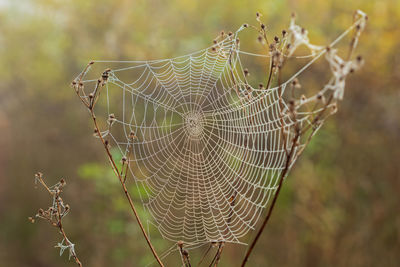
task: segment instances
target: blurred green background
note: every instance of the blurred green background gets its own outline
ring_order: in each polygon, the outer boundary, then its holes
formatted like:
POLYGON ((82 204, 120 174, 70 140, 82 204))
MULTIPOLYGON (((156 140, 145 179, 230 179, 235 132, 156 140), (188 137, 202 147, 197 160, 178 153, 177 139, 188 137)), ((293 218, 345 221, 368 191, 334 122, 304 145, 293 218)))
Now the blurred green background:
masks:
MULTIPOLYGON (((143 266, 151 261, 152 257, 144 243, 138 227, 129 212, 119 186, 108 165, 102 148, 92 135, 92 127, 87 113, 69 85, 90 59, 152 59, 178 56, 208 46, 220 30, 235 30, 246 22, 254 23, 256 10, 261 12, 266 23, 277 33, 288 25, 290 14, 294 10, 298 15, 298 22, 309 30, 312 41, 325 44, 352 23, 353 10, 360 9, 368 13, 370 19, 366 30, 361 38, 358 52, 365 57, 365 67, 349 78, 344 99, 340 104, 338 113, 330 118, 297 163, 286 182, 271 220, 250 260, 249 266, 399 266, 400 262, 400 90, 400 2, 396 0, 377 1, 345 0, 296 0, 252 1, 236 0, 214 1, 152 0, 134 1, 122 0, 70 1, 30 0, 0 1, 0 266, 75 266, 65 254, 60 258, 54 246, 60 239, 55 230, 42 221, 32 225, 26 220, 41 207, 46 208, 50 200, 41 187, 35 190, 33 174, 37 171, 43 171, 51 185, 64 176, 68 184, 63 198, 73 209, 65 220, 65 226, 85 266, 143 266)), ((235 266, 244 254, 245 246, 227 246, 222 258, 221 266, 235 266)), ((161 253, 171 245, 151 230, 155 246, 161 253)), ((176 253, 166 259, 167 266, 179 266, 179 258, 176 253)), ((192 258, 197 259, 201 251, 190 252, 192 258)))

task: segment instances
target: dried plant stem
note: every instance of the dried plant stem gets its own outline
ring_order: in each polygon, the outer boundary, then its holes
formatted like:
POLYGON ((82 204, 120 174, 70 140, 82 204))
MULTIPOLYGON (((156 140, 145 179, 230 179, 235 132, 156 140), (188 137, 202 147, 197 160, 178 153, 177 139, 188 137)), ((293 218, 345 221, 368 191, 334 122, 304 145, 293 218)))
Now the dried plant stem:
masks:
MULTIPOLYGON (((65 205, 60 195, 61 195, 62 189, 65 185, 65 180, 63 179, 57 184, 53 187, 48 187, 43 178, 43 174, 39 172, 35 175, 35 179, 42 185, 51 196, 53 200, 53 205, 46 210, 40 209, 35 218, 40 218, 45 220, 55 227, 58 228, 59 232, 63 238, 63 241, 65 241, 65 246, 69 248, 70 257, 72 256, 78 266, 82 267, 82 264, 77 255, 74 249, 74 244, 70 242, 67 236, 63 226, 62 221, 63 217, 68 213, 69 209, 69 205, 65 205)), ((36 221, 31 217, 28 218, 33 222, 36 221)))
POLYGON ((96 117, 92 108, 90 112, 95 128, 102 143, 106 151, 109 160, 113 170, 115 174, 119 180, 125 195, 129 203, 131 209, 134 214, 135 218, 136 219, 144 237, 145 237, 147 243, 153 255, 160 266, 164 266, 161 260, 157 254, 146 232, 138 214, 131 197, 126 186, 125 180, 122 176, 120 172, 119 173, 118 168, 104 139, 101 135, 99 127, 97 122, 96 117))
POLYGON ((282 187, 283 181, 289 169, 291 160, 294 154, 296 144, 301 134, 297 133, 294 138, 292 146, 289 154, 286 159, 285 167, 281 174, 278 187, 271 204, 266 217, 265 218, 255 238, 249 247, 247 251, 246 255, 243 260, 241 266, 245 266, 246 263, 256 244, 263 231, 271 216, 274 207, 282 187))
MULTIPOLYGON (((67 246, 71 246, 72 245, 68 238, 67 237, 64 229, 62 225, 61 218, 59 220, 58 226, 59 230, 65 241, 67 246)), ((75 261, 78 266, 82 267, 82 264, 76 254, 77 253, 72 253, 72 257, 73 257, 75 261)), ((58 202, 57 205, 59 207, 60 207, 58 202)), ((59 217, 61 217, 60 215, 59 217)))
MULTIPOLYGON (((62 236, 65 241, 67 246, 71 246, 72 244, 67 237, 64 229, 62 223, 62 219, 61 212, 62 214, 59 198, 60 197, 56 196, 56 201, 57 211, 58 221, 57 225, 62 236)), ((77 253, 72 253, 72 257, 73 257, 78 266, 82 267, 82 264, 76 254, 77 253)), ((47 187, 46 189, 48 189, 47 187)))
POLYGON ((218 267, 217 266, 220 260, 222 252, 223 252, 224 244, 225 243, 221 242, 219 247, 218 249, 217 256, 215 260, 215 264, 214 267, 218 267))
POLYGON ((286 138, 286 134, 284 132, 283 110, 282 101, 283 103, 282 95, 281 74, 281 70, 284 64, 284 62, 278 67, 278 71, 279 94, 280 99, 279 103, 281 112, 280 111, 281 131, 282 137, 284 141, 284 149, 286 152, 286 159, 284 168, 280 175, 278 187, 273 198, 270 206, 266 216, 263 222, 254 239, 250 245, 244 258, 241 265, 242 267, 245 266, 258 240, 265 228, 270 218, 283 184, 284 179, 289 170, 294 154, 301 132, 298 127, 298 123, 295 117, 294 111, 292 114, 295 120, 294 127, 295 125, 295 135, 292 141, 292 146, 291 144, 290 152, 287 152, 286 138))
POLYGON ((224 245, 224 242, 219 242, 218 248, 216 253, 209 266, 210 267, 214 267, 212 266, 216 267, 218 265, 224 245))
MULTIPOLYGON (((80 95, 80 87, 83 88, 82 83, 83 74, 80 77, 78 84, 75 80, 72 84, 75 88, 76 93, 84 105, 88 108, 89 112, 94 124, 95 130, 99 138, 105 149, 108 158, 114 173, 117 177, 121 185, 127 200, 144 237, 154 257, 160 266, 164 267, 163 263, 157 254, 146 232, 138 214, 132 199, 126 186, 126 172, 124 177, 123 174, 123 166, 120 172, 112 155, 108 145, 101 134, 94 111, 94 107, 96 103, 101 89, 105 84, 107 82, 108 76, 111 70, 109 68, 103 72, 102 77, 98 81, 95 88, 94 93, 90 95, 89 100, 87 100, 80 95)), ((85 69, 83 73, 88 71, 89 67, 95 62, 91 61, 85 69)))
POLYGON ((188 251, 184 249, 183 248, 183 241, 178 241, 178 243, 177 243, 181 257, 182 262, 183 266, 187 267, 191 267, 191 265, 188 251))
POLYGON ((205 252, 198 263, 197 266, 200 266, 202 262, 203 262, 205 258, 208 254, 212 247, 212 243, 210 243, 210 244, 205 252))
POLYGON ((273 68, 274 70, 272 59, 271 61, 270 68, 268 76, 267 84, 266 85, 266 89, 269 89, 271 84, 271 80, 273 75, 273 68))

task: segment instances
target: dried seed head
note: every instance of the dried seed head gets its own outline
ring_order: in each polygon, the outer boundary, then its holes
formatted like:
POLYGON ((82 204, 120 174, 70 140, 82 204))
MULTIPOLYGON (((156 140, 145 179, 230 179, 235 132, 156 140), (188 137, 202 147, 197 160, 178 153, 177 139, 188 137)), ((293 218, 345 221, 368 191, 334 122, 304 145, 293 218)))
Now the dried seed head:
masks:
POLYGON ((36 220, 32 217, 28 217, 28 220, 32 223, 36 222, 34 221, 36 220))
POLYGON ((107 120, 110 125, 111 126, 116 120, 116 118, 114 114, 112 113, 110 114, 109 115, 108 120, 107 120))
POLYGON ((125 156, 122 157, 122 162, 126 162, 127 161, 127 157, 125 156))
POLYGON ((260 27, 261 25, 261 29, 265 30, 266 27, 265 24, 261 24, 260 27))
POLYGON ((299 78, 297 78, 293 79, 293 80, 291 84, 292 84, 293 88, 297 89, 301 88, 301 85, 298 79, 299 78))
POLYGON ((133 140, 134 139, 136 138, 135 132, 133 131, 131 131, 129 137, 129 138, 133 140))
POLYGON ((256 12, 256 17, 259 18, 260 17, 260 13, 258 12, 256 12))
POLYGON ((217 48, 213 47, 211 48, 214 53, 216 50, 216 49, 217 48))
POLYGON ((249 72, 247 68, 246 68, 243 70, 245 77, 249 76, 249 72))
POLYGON ((184 243, 184 242, 180 240, 180 241, 177 242, 178 247, 182 248, 184 243))
POLYGON ((41 179, 43 176, 44 175, 40 172, 38 172, 35 174, 35 178, 37 179, 41 179))
POLYGON ((67 203, 65 207, 65 212, 68 212, 70 209, 70 207, 67 203))
POLYGON ((103 81, 107 81, 109 76, 109 74, 111 70, 112 69, 108 68, 102 73, 102 77, 103 81))
POLYGON ((215 38, 213 41, 214 44, 217 44, 217 40, 215 38))
POLYGON ((295 109, 295 102, 292 98, 291 101, 290 99, 288 103, 289 105, 289 110, 293 115, 293 113, 295 109))
POLYGON ((257 40, 260 42, 264 41, 263 40, 263 38, 260 34, 260 36, 258 36, 257 40))
POLYGON ((66 184, 66 182, 64 178, 63 177, 60 181, 60 185, 63 186, 67 185, 66 184))
POLYGON ((269 48, 271 51, 274 50, 275 46, 272 42, 269 46, 269 48))
POLYGON ((94 94, 92 93, 90 93, 89 96, 90 99, 93 99, 94 98, 94 94))
POLYGON ((304 95, 305 94, 301 95, 301 101, 305 101, 306 100, 306 96, 304 95))
POLYGON ((276 36, 275 35, 274 40, 277 44, 279 42, 279 38, 276 36))
POLYGON ((320 93, 317 94, 317 99, 320 100, 322 99, 322 94, 320 93))
POLYGON ((244 24, 243 25, 244 28, 248 28, 249 25, 246 23, 244 24))
POLYGON ((282 30, 282 36, 285 37, 287 33, 286 30, 282 30))
POLYGON ((264 87, 262 83, 260 83, 259 86, 260 89, 263 89, 264 87))
POLYGON ((232 36, 233 34, 230 30, 228 33, 228 36, 232 36))
POLYGON ((332 106, 331 110, 331 114, 335 114, 337 111, 337 105, 335 102, 332 106))

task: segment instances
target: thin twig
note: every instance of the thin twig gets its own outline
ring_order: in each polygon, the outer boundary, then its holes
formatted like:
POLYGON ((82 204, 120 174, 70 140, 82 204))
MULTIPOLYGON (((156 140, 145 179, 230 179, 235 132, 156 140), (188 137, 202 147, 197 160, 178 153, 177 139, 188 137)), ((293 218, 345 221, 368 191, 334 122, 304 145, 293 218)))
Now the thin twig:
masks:
POLYGON ((208 254, 212 247, 212 243, 210 243, 210 244, 200 260, 197 265, 198 266, 200 266, 203 261, 208 254))
MULTIPOLYGON (((61 249, 60 256, 65 248, 69 248, 69 254, 74 258, 75 262, 78 266, 82 267, 82 264, 77 255, 74 249, 74 244, 70 242, 67 236, 63 226, 62 220, 65 215, 69 212, 69 205, 65 204, 60 196, 63 188, 66 184, 64 179, 61 179, 59 183, 52 187, 48 187, 43 178, 43 174, 39 172, 40 173, 35 174, 35 181, 40 183, 52 197, 53 203, 51 207, 46 210, 40 209, 39 210, 35 217, 38 218, 43 219, 50 223, 52 226, 56 227, 63 238, 62 244, 65 240, 65 246, 59 248, 61 249)), ((29 219, 32 223, 36 221, 33 217, 29 217, 29 219)))
MULTIPOLYGON (((295 135, 292 141, 290 152, 288 154, 286 140, 286 135, 284 131, 283 108, 282 90, 281 75, 282 71, 281 70, 284 65, 285 61, 283 58, 283 62, 278 67, 278 73, 279 95, 279 101, 280 111, 279 113, 281 125, 281 132, 283 140, 284 146, 284 150, 286 153, 286 159, 285 166, 283 170, 279 179, 279 183, 271 204, 266 216, 258 232, 257 233, 255 238, 249 247, 245 256, 242 262, 242 267, 245 266, 246 263, 255 246, 265 227, 269 220, 278 197, 285 177, 290 167, 290 164, 292 160, 295 149, 297 147, 297 143, 300 137, 300 131, 298 128, 298 123, 295 119, 295 135)), ((295 116, 294 111, 292 111, 293 118, 295 116)))
POLYGON ((217 266, 220 260, 222 252, 223 252, 224 244, 224 242, 220 242, 219 248, 218 249, 217 256, 215 260, 215 263, 214 267, 218 267, 217 266))
POLYGON ((181 257, 182 262, 185 267, 191 267, 191 265, 188 251, 184 249, 183 248, 183 241, 178 241, 178 243, 177 243, 181 257))
POLYGON ((158 256, 145 230, 141 221, 134 205, 131 197, 128 191, 125 183, 124 180, 119 172, 115 162, 108 147, 100 133, 100 131, 93 109, 91 109, 91 113, 92 119, 100 139, 106 151, 109 160, 113 170, 115 174, 119 180, 123 189, 125 195, 127 199, 141 230, 152 253, 155 258, 159 264, 160 266, 164 266, 162 262, 158 256))
POLYGON ((279 180, 279 184, 276 192, 272 201, 271 205, 265 218, 255 238, 249 247, 249 248, 243 261, 241 266, 244 267, 249 257, 252 252, 254 247, 262 233, 265 227, 268 222, 271 215, 277 199, 279 195, 283 182, 284 178, 286 175, 289 169, 291 160, 296 146, 295 144, 296 144, 300 135, 298 132, 293 140, 293 142, 290 153, 287 157, 284 170, 282 172, 279 180))
MULTIPOLYGON (((108 76, 111 71, 112 70, 108 69, 103 72, 102 77, 97 81, 94 93, 95 94, 89 95, 90 102, 88 102, 78 93, 81 92, 77 89, 75 90, 78 96, 88 109, 89 109, 90 115, 94 123, 95 131, 104 147, 108 158, 114 173, 117 177, 121 185, 127 200, 128 200, 131 209, 136 219, 144 237, 153 255, 160 266, 164 266, 161 260, 157 254, 144 228, 136 209, 132 199, 129 193, 125 183, 126 179, 119 170, 113 158, 107 143, 105 141, 101 134, 94 111, 94 106, 97 101, 98 97, 97 93, 101 90, 97 87, 103 87, 107 81, 108 76)), ((84 75, 81 75, 78 81, 78 86, 82 83, 82 79, 84 75)), ((93 64, 91 61, 88 65, 89 66, 93 64)), ((87 71, 88 67, 84 70, 87 71)), ((77 84, 75 81, 75 86, 77 84)))

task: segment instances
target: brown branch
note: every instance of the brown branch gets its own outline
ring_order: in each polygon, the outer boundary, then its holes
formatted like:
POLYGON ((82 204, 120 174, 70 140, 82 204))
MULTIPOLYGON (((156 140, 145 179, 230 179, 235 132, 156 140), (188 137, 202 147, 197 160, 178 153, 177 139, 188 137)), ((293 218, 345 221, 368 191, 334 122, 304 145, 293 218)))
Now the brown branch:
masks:
POLYGON ((266 216, 258 232, 257 233, 255 238, 249 247, 245 256, 242 262, 242 267, 245 265, 255 246, 264 229, 270 218, 278 197, 285 177, 290 168, 290 164, 292 160, 295 149, 297 146, 298 141, 300 137, 300 131, 298 128, 298 123, 296 119, 294 110, 291 111, 292 115, 295 120, 295 135, 292 141, 291 149, 289 153, 287 152, 286 135, 284 131, 283 108, 282 87, 281 78, 282 68, 285 62, 284 59, 278 67, 278 72, 279 94, 279 103, 280 111, 279 113, 281 125, 281 134, 283 139, 284 149, 286 155, 286 159, 285 166, 280 176, 279 181, 278 187, 266 216))
POLYGON ((293 142, 289 155, 287 155, 287 157, 284 170, 282 172, 279 180, 279 184, 276 192, 272 201, 271 205, 265 218, 255 238, 249 247, 245 257, 242 262, 242 267, 245 266, 246 263, 256 244, 271 216, 274 207, 280 192, 283 182, 284 178, 286 175, 289 169, 291 160, 295 150, 296 144, 300 136, 299 132, 298 131, 293 140, 293 142))
POLYGON ((210 244, 200 260, 197 265, 198 266, 200 266, 202 262, 203 262, 205 258, 208 254, 212 247, 212 243, 210 243, 210 244))
POLYGON ((216 267, 220 259, 221 254, 224 246, 224 242, 222 241, 220 241, 218 245, 218 248, 215 255, 212 260, 209 266, 210 267, 214 267, 212 266, 216 267))
POLYGON ((90 113, 99 137, 106 151, 109 160, 115 175, 116 175, 119 180, 122 187, 125 195, 129 203, 131 209, 138 223, 143 235, 144 236, 149 247, 153 255, 159 264, 160 266, 164 266, 161 260, 158 256, 146 232, 140 219, 138 214, 131 197, 126 186, 125 181, 125 180, 121 175, 112 156, 107 144, 106 144, 104 139, 101 135, 99 127, 97 123, 96 117, 93 111, 93 109, 92 108, 90 113))
MULTIPOLYGON (((39 172, 35 175, 35 181, 40 183, 47 191, 52 197, 53 201, 53 205, 46 210, 40 209, 39 210, 35 217, 46 220, 51 225, 58 228, 59 232, 63 238, 63 242, 64 240, 66 245, 65 247, 60 247, 62 253, 66 246, 69 250, 69 254, 74 258, 75 262, 78 266, 82 267, 82 264, 77 255, 74 249, 74 244, 70 242, 67 236, 63 226, 62 221, 63 217, 69 212, 69 205, 65 205, 61 197, 62 189, 66 184, 65 180, 61 179, 59 183, 58 183, 52 187, 47 186, 43 178, 43 174, 39 172)), ((34 218, 30 217, 29 216, 29 220, 33 223, 35 222, 34 218)))
MULTIPOLYGON (((65 231, 62 224, 61 207, 60 203, 57 199, 56 203, 57 203, 58 216, 59 220, 58 225, 61 235, 62 233, 63 238, 65 241, 67 246, 70 247, 74 245, 69 241, 69 240, 66 235, 65 231)), ((82 264, 76 254, 75 251, 73 251, 72 256, 77 264, 78 266, 82 267, 82 264)))
MULTIPOLYGON (((93 94, 89 95, 90 100, 89 104, 80 94, 78 89, 75 90, 78 96, 85 105, 89 110, 95 128, 95 132, 99 138, 105 149, 108 158, 114 173, 120 182, 123 191, 137 222, 148 245, 154 257, 160 266, 164 266, 161 260, 157 254, 146 232, 138 214, 132 199, 125 184, 126 178, 122 176, 122 172, 119 171, 114 159, 113 158, 107 143, 102 136, 97 121, 94 111, 94 106, 97 101, 100 90, 106 83, 109 77, 110 69, 106 69, 103 73, 101 77, 96 84, 96 86, 93 94)), ((82 83, 83 74, 79 78, 78 85, 82 83)), ((91 61, 88 65, 89 66, 93 64, 91 61)), ((88 67, 85 70, 87 71, 88 67)))
POLYGON ((271 80, 272 79, 274 66, 273 65, 273 61, 271 60, 270 68, 269 72, 268 77, 266 88, 267 89, 269 89, 270 88, 271 80))
POLYGON ((215 263, 214 267, 218 267, 217 266, 219 263, 223 250, 224 246, 224 242, 220 242, 220 243, 217 254, 215 261, 215 263))
POLYGON ((178 241, 177 243, 181 257, 182 262, 185 267, 191 267, 191 265, 188 251, 184 249, 183 248, 183 241, 178 241))

